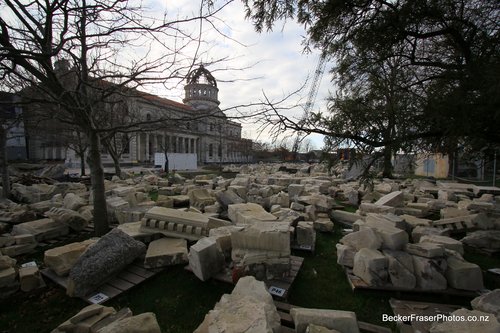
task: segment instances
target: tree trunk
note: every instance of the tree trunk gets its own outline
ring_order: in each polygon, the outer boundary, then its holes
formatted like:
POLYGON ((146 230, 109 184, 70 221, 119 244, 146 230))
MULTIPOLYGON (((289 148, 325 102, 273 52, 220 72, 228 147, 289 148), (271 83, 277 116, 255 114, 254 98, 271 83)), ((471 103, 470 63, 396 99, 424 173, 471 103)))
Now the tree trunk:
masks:
POLYGON ((109 154, 113 160, 115 171, 116 176, 118 176, 121 180, 122 175, 121 166, 120 167, 119 157, 110 149, 108 149, 109 154))
POLYGON ((383 177, 386 178, 392 178, 392 170, 393 168, 391 158, 392 160, 392 152, 389 146, 384 148, 383 163, 383 177))
POLYGON ((90 144, 89 149, 88 161, 90 169, 92 190, 93 192, 93 203, 94 207, 93 211, 94 221, 94 231, 96 236, 101 236, 107 233, 109 230, 104 183, 104 172, 101 160, 101 157, 99 149, 100 145, 100 140, 98 134, 94 131, 90 129, 88 136, 90 144))
POLYGON ((7 155, 6 147, 7 141, 7 132, 4 128, 0 126, 0 165, 2 176, 2 189, 3 187, 2 193, 4 198, 10 198, 10 182, 8 170, 7 155))
POLYGON ((80 158, 81 172, 81 176, 85 176, 86 172, 85 171, 85 153, 83 152, 79 153, 81 154, 77 154, 80 158))
POLYGON ((168 177, 169 171, 169 161, 167 153, 165 151, 164 156, 165 154, 164 170, 164 171, 168 177))

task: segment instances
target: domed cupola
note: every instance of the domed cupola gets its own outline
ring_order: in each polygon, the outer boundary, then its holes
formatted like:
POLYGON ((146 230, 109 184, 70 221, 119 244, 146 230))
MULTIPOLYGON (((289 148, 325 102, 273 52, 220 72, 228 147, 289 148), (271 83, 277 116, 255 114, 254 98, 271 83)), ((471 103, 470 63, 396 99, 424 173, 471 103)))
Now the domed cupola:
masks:
POLYGON ((185 97, 182 101, 196 109, 211 109, 218 106, 220 103, 218 100, 218 90, 216 80, 208 70, 201 64, 198 68, 190 72, 187 77, 187 83, 185 87, 185 97))

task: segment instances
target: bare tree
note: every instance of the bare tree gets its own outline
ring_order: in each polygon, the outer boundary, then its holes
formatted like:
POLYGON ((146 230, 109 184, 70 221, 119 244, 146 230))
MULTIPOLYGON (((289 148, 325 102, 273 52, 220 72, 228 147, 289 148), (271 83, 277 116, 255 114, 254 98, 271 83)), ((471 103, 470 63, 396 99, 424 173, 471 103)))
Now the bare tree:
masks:
POLYGON ((104 175, 100 152, 101 142, 106 133, 115 133, 129 131, 140 126, 142 122, 116 125, 110 127, 108 123, 100 121, 104 110, 111 108, 116 102, 114 96, 121 95, 126 99, 139 92, 135 89, 150 83, 163 82, 170 79, 183 77, 194 62, 184 60, 182 50, 187 48, 190 43, 197 43, 198 39, 181 29, 182 24, 196 20, 210 20, 219 9, 212 7, 198 16, 184 19, 168 20, 166 16, 160 18, 148 17, 146 9, 127 0, 89 0, 77 1, 67 0, 45 1, 37 0, 26 3, 16 0, 5 0, 0 6, 0 75, 4 80, 1 84, 23 87, 23 96, 31 101, 51 106, 54 112, 47 116, 79 129, 80 133, 84 134, 89 143, 88 154, 94 203, 95 234, 102 235, 108 231, 108 225, 104 187, 104 175), (153 50, 151 44, 163 48, 153 50))

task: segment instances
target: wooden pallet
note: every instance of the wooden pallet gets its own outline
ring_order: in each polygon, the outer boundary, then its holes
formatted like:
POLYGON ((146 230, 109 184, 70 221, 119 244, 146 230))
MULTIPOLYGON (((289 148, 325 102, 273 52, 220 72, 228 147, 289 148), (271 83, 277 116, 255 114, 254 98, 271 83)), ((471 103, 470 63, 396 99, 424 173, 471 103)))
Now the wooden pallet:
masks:
POLYGON ((450 296, 469 297, 473 298, 480 295, 480 291, 469 291, 456 289, 452 288, 448 288, 444 290, 429 290, 421 289, 417 288, 411 289, 396 287, 391 285, 379 286, 370 286, 359 277, 354 275, 351 268, 344 267, 348 281, 353 291, 362 290, 371 290, 393 292, 401 293, 399 292, 416 293, 437 294, 450 296))
MULTIPOLYGON (((299 308, 296 306, 290 305, 290 304, 277 301, 273 301, 278 311, 280 317, 281 325, 281 333, 295 332, 295 325, 292 317, 290 313, 291 308, 299 308)), ((358 325, 361 332, 372 333, 392 333, 391 329, 384 327, 364 322, 358 321, 358 325)))
POLYGON ((422 302, 399 300, 391 298, 389 302, 394 314, 404 316, 410 316, 410 320, 403 322, 398 322, 398 326, 402 332, 415 332, 424 333, 429 332, 430 328, 434 321, 415 320, 418 318, 411 320, 411 315, 420 316, 433 316, 441 314, 447 315, 456 310, 462 308, 462 306, 454 305, 422 302))
MULTIPOLYGON (((298 274, 302 265, 304 258, 295 256, 291 256, 291 266, 290 270, 289 275, 281 279, 277 279, 267 280, 264 281, 269 292, 270 292, 274 299, 281 300, 287 300, 290 288, 298 274)), ((223 271, 212 277, 216 280, 227 283, 234 284, 232 278, 231 270, 229 268, 225 268, 223 271)), ((189 265, 185 267, 186 270, 191 271, 189 265)))
MULTIPOLYGON (((117 296, 122 293, 139 284, 158 273, 162 269, 155 270, 145 269, 141 261, 136 261, 124 269, 114 277, 110 279, 93 291, 81 298, 91 304, 100 304, 117 296)), ((67 287, 68 277, 59 277, 55 272, 48 268, 41 270, 43 275, 56 283, 66 289, 67 287)))

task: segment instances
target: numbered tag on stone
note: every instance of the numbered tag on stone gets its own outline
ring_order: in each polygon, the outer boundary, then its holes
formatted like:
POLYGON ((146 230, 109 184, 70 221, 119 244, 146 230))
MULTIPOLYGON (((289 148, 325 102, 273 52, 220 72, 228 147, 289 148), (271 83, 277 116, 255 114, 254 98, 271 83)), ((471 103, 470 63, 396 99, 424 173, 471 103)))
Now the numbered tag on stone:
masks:
POLYGON ((32 262, 28 262, 21 265, 22 268, 31 267, 37 267, 37 265, 35 261, 30 261, 32 262))
POLYGON ((274 287, 276 286, 271 286, 269 289, 270 294, 281 297, 285 296, 284 295, 286 290, 282 288, 274 287))
POLYGON ((109 298, 108 296, 102 293, 97 293, 87 300, 93 304, 99 304, 103 302, 109 298))

